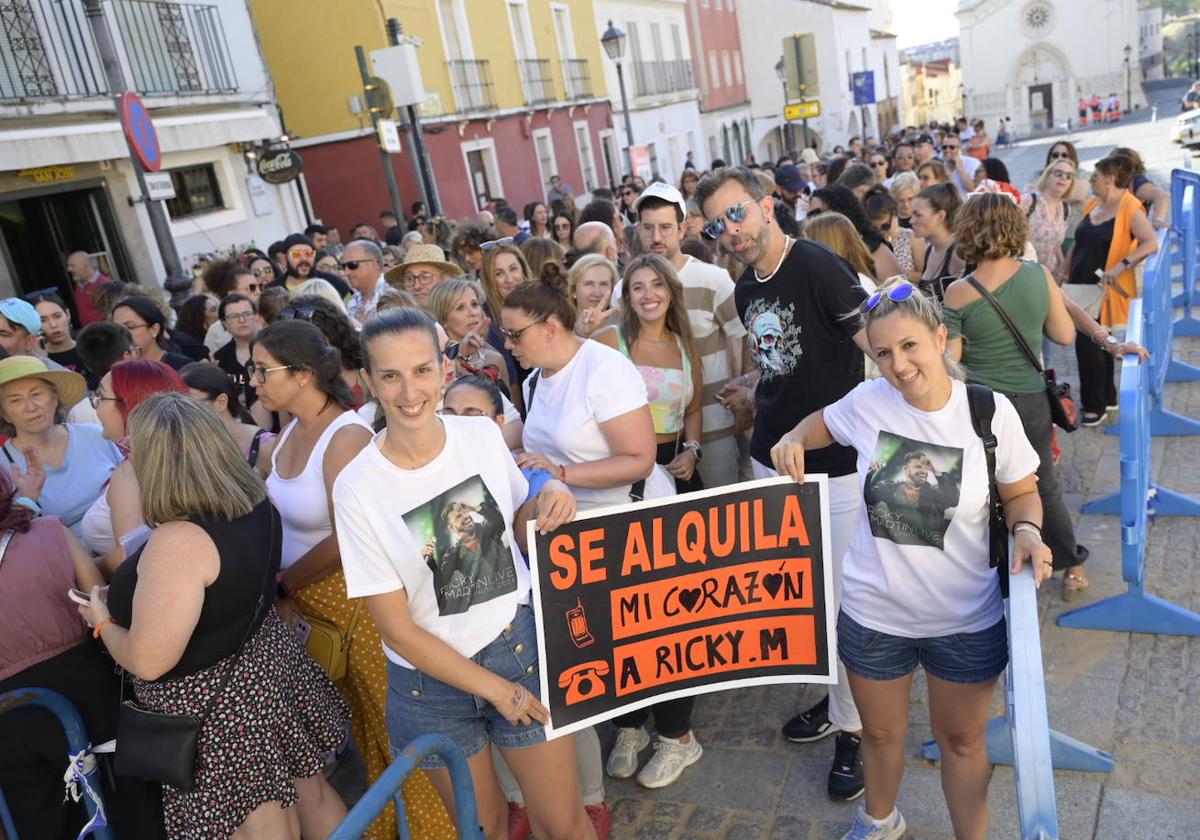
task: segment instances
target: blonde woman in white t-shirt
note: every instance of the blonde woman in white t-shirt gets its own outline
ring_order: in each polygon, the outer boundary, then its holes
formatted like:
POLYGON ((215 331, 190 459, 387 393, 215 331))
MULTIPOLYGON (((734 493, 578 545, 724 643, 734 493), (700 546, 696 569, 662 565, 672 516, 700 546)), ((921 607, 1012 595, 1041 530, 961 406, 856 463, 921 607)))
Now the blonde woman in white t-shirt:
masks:
MULTIPOLYGON (((517 535, 534 516, 540 529, 552 530, 575 516, 570 491, 556 479, 546 482, 534 500, 526 501, 528 483, 516 465, 497 425, 488 417, 439 416, 437 409, 445 383, 435 321, 419 309, 397 309, 377 314, 365 323, 362 335, 365 369, 388 424, 341 473, 332 492, 338 539, 350 597, 361 598, 379 630, 388 662, 388 729, 395 749, 428 732, 439 732, 453 739, 467 755, 480 821, 489 840, 507 838, 507 805, 493 770, 491 750, 498 747, 521 786, 534 833, 547 840, 592 840, 597 836, 581 799, 572 739, 544 740, 548 712, 538 698, 540 662, 530 598, 530 573, 517 552, 517 535)), ((454 808, 450 775, 439 755, 429 755, 421 765, 449 808, 454 808)))
MULTIPOLYGON (((884 378, 861 384, 837 402, 805 418, 771 450, 775 469, 800 481, 805 477, 805 451, 838 443, 856 448, 865 501, 843 565, 843 591, 838 624, 838 647, 862 721, 865 799, 845 840, 898 840, 907 829, 896 805, 903 770, 910 686, 918 663, 926 670, 932 731, 942 753, 942 786, 958 840, 984 840, 987 827, 988 760, 984 732, 996 680, 1007 664, 1007 637, 997 575, 989 566, 988 479, 984 450, 972 424, 965 385, 950 373, 954 368, 945 356, 947 331, 935 302, 902 278, 894 278, 865 300, 861 310, 868 343, 884 378)), ((992 431, 998 440, 995 474, 1006 518, 1014 537, 1013 572, 1030 562, 1037 584, 1051 575, 1051 552, 1041 539, 1042 510, 1036 482, 1038 459, 1009 400, 996 393, 992 431)))

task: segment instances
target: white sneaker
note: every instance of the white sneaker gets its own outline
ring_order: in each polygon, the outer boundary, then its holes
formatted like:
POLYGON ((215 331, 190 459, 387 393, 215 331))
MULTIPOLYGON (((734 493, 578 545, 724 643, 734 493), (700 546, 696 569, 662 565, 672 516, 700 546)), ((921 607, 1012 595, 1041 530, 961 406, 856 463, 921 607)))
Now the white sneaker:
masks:
POLYGON ((841 840, 900 840, 906 832, 906 822, 898 809, 894 808, 891 814, 883 820, 876 820, 867 813, 864 806, 861 802, 856 809, 853 823, 848 831, 842 836, 841 840))
POLYGON ((666 787, 676 781, 685 769, 698 761, 704 752, 693 732, 689 733, 692 739, 687 743, 683 743, 679 740, 658 736, 654 746, 654 755, 638 775, 637 782, 644 787, 654 789, 666 787))
POLYGON ((638 754, 650 744, 650 736, 643 726, 635 728, 619 728, 616 742, 607 760, 606 767, 606 772, 611 778, 626 779, 633 776, 637 769, 638 761, 638 754))

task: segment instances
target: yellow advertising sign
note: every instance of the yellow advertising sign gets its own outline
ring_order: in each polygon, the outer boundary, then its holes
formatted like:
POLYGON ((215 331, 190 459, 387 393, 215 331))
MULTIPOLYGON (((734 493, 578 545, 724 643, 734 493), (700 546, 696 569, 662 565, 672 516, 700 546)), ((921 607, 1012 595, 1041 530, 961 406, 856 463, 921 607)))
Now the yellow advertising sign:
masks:
POLYGON ((74 165, 56 165, 22 169, 18 172, 18 176, 30 177, 40 184, 54 183, 74 179, 76 175, 76 169, 74 165))
POLYGON ((785 105, 784 114, 785 120, 790 121, 797 121, 816 118, 821 115, 820 101, 816 100, 789 104, 785 105))

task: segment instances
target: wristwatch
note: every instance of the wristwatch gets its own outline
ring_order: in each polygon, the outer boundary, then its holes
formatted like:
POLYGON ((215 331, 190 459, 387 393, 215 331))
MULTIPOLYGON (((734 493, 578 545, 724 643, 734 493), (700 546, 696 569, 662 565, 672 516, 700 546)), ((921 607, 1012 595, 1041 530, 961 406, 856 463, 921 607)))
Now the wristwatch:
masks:
POLYGON ((1024 532, 1032 534, 1039 542, 1043 541, 1041 529, 1033 523, 1022 521, 1015 524, 1012 529, 1012 533, 1014 537, 1019 533, 1024 532))
POLYGON ((688 440, 682 443, 681 448, 693 452, 698 464, 702 459, 702 448, 700 442, 688 440))
POLYGON ((1127 270, 1133 268, 1133 263, 1127 258, 1123 258, 1120 263, 1125 266, 1127 270))

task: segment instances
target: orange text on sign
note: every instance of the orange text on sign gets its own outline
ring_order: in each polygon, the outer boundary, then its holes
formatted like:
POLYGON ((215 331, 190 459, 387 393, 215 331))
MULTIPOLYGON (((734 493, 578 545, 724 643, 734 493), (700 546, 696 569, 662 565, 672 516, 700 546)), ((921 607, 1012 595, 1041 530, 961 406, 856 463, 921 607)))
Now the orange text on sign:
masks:
POLYGON ((803 557, 761 561, 698 572, 614 590, 611 594, 612 637, 619 639, 734 615, 789 608, 811 608, 813 604, 812 558, 803 557))
POLYGON ((714 674, 772 667, 815 665, 818 661, 814 615, 785 615, 733 621, 675 633, 616 647, 614 651, 617 696, 627 695, 657 686, 714 674))

